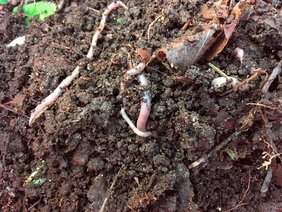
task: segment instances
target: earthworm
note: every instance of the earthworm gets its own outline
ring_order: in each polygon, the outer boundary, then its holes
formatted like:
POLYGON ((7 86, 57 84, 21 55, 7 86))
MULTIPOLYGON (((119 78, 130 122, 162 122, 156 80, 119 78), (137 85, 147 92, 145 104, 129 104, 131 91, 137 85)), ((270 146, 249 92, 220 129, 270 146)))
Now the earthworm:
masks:
POLYGON ((114 10, 120 7, 122 7, 127 10, 128 9, 126 5, 121 1, 118 1, 111 3, 105 10, 102 16, 102 19, 98 28, 94 34, 93 36, 91 45, 87 55, 87 58, 92 59, 94 54, 94 49, 97 45, 97 41, 100 34, 103 30, 105 26, 106 20, 109 14, 114 10))
POLYGON ((78 76, 80 71, 81 67, 78 65, 73 71, 70 76, 67 76, 52 93, 48 96, 38 105, 36 107, 32 113, 29 119, 29 126, 30 124, 30 127, 37 117, 39 117, 42 112, 46 109, 54 102, 55 102, 58 97, 63 93, 63 89, 69 85, 72 81, 74 79, 78 76))
POLYGON ((127 115, 123 107, 120 112, 122 116, 129 126, 134 132, 135 133, 139 136, 143 137, 147 137, 151 135, 151 132, 150 131, 146 131, 144 132, 135 127, 135 126, 128 116, 127 115))
POLYGON ((142 100, 140 112, 137 121, 137 128, 142 131, 146 131, 146 124, 149 117, 150 112, 151 108, 151 99, 148 89, 147 91, 148 82, 144 74, 143 73, 139 75, 138 74, 138 78, 140 83, 144 90, 143 100, 142 100))
MULTIPOLYGON (((31 126, 35 119, 39 117, 41 113, 45 110, 52 104, 56 101, 59 96, 63 93, 63 89, 69 85, 79 74, 79 73, 82 68, 82 66, 78 65, 73 71, 70 76, 67 76, 52 93, 48 96, 38 105, 36 107, 32 113, 29 119, 29 125, 31 126)), ((117 1, 112 3, 107 7, 102 16, 102 19, 99 26, 97 30, 93 36, 91 45, 88 53, 87 56, 88 60, 93 58, 94 51, 94 47, 96 47, 98 37, 104 28, 105 26, 106 20, 109 14, 114 10, 120 7, 127 9, 126 5, 122 2, 121 1, 117 1)))
POLYGON ((139 74, 145 69, 146 65, 146 63, 144 62, 142 62, 140 63, 134 67, 130 69, 126 72, 124 76, 124 80, 121 81, 121 85, 120 86, 122 91, 124 91, 126 84, 132 76, 139 74))

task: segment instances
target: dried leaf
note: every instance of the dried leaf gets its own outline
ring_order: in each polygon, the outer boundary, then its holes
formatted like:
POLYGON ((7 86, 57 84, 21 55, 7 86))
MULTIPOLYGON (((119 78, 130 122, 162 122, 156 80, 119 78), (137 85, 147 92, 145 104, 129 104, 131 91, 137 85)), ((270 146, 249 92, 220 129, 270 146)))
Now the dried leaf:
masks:
POLYGON ((227 44, 229 39, 234 31, 236 26, 238 23, 241 12, 245 7, 248 0, 242 0, 238 3, 234 7, 231 12, 231 17, 228 17, 232 20, 231 24, 223 23, 222 19, 226 19, 230 11, 228 7, 229 0, 220 0, 220 1, 211 6, 206 4, 202 6, 198 18, 207 20, 201 24, 202 31, 195 34, 193 33, 199 29, 189 31, 184 35, 174 40, 168 45, 156 51, 156 55, 159 59, 163 61, 166 59, 172 67, 181 70, 185 70, 203 58, 210 60, 219 54, 224 48, 227 44))
POLYGON ((231 14, 234 18, 234 20, 230 23, 232 24, 224 24, 223 29, 224 33, 218 37, 218 38, 214 45, 208 53, 207 52, 206 58, 207 60, 211 60, 215 57, 224 49, 233 33, 237 24, 238 24, 240 15, 242 10, 246 7, 246 2, 244 1, 239 1, 234 7, 231 12, 231 14))
MULTIPOLYGON (((165 55, 167 59, 171 66, 181 70, 185 70, 198 61, 203 55, 207 50, 215 41, 214 35, 216 31, 216 29, 212 28, 207 31, 204 31, 196 34, 192 36, 186 35, 185 35, 181 37, 176 40, 166 48, 161 50, 165 55)), ((158 55, 160 55, 160 51, 158 55)))
POLYGON ((137 54, 141 57, 144 62, 146 63, 150 60, 151 56, 151 55, 147 49, 137 48, 136 50, 137 54))

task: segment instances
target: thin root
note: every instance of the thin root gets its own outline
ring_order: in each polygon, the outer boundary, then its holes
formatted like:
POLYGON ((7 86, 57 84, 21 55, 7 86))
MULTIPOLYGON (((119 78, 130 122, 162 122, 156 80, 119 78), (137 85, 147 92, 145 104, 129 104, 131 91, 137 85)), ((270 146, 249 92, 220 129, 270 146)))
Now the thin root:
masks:
POLYGON ((162 18, 163 20, 164 16, 163 15, 159 15, 154 21, 150 23, 148 28, 147 31, 147 35, 149 41, 150 39, 150 31, 152 27, 158 20, 162 18))

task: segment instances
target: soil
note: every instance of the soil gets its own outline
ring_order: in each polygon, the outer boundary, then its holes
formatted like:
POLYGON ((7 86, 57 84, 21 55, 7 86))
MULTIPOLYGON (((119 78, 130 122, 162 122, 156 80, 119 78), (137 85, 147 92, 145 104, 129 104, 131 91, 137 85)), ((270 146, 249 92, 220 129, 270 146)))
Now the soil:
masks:
POLYGON ((24 17, 20 14, 11 14, 7 11, 0 14, 0 74, 1 80, 0 89, 0 149, 1 153, 0 170, 1 179, 0 200, 2 211, 100 211, 178 211, 282 211, 282 160, 278 153, 282 153, 282 89, 281 78, 277 76, 266 94, 262 93, 262 86, 282 58, 282 18, 281 1, 258 0, 245 10, 227 46, 212 62, 227 74, 243 81, 255 70, 265 70, 236 91, 229 84, 219 89, 211 88, 211 81, 219 75, 209 68, 206 61, 201 61, 183 71, 169 67, 166 62, 155 60, 150 62, 144 72, 150 83, 152 106, 147 128, 153 135, 146 138, 139 137, 131 130, 120 114, 121 107, 125 109, 132 120, 137 120, 143 92, 136 78, 130 80, 124 93, 120 93, 120 83, 129 67, 129 60, 135 65, 139 62, 135 49, 143 48, 152 53, 183 34, 185 30, 197 26, 200 20, 194 18, 207 1, 162 0, 158 1, 138 0, 125 2, 129 10, 120 8, 112 12, 107 19, 107 24, 99 39, 93 60, 89 61, 85 59, 93 34, 100 21, 102 12, 110 2, 94 0, 66 2, 64 9, 42 22, 34 20, 28 25, 22 24, 24 17), (65 91, 61 97, 38 118, 32 126, 28 126, 28 119, 32 110, 80 63, 86 64, 79 77, 65 91), (8 49, 5 44, 22 35, 27 35, 26 44, 8 49), (234 54, 236 46, 245 50, 242 65, 234 54), (265 191, 260 191, 267 174, 273 174, 265 191), (202 157, 205 161, 194 168, 191 164, 202 157), (148 27, 160 15, 164 16, 153 23, 148 36, 148 27), (269 153, 271 157, 262 158, 264 153, 269 153), (217 148, 223 141, 227 145, 217 148), (268 166, 260 167, 268 161, 268 166))

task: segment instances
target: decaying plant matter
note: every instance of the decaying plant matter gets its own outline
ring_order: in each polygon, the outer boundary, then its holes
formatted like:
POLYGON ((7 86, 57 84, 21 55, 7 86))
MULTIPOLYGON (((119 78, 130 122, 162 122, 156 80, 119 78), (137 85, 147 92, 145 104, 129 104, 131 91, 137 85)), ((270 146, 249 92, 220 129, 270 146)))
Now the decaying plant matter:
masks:
MULTIPOLYGON (((231 11, 228 9, 231 3, 227 0, 222 0, 211 6, 203 5, 199 17, 209 21, 202 26, 202 30, 200 32, 196 32, 197 29, 187 31, 184 35, 174 40, 164 47, 158 50, 151 57, 147 50, 139 51, 139 55, 144 59, 140 63, 126 72, 124 79, 121 83, 121 89, 124 90, 126 84, 133 76, 141 73, 145 68, 147 64, 151 59, 156 58, 168 61, 172 68, 184 70, 197 62, 204 57, 206 59, 211 59, 221 52, 227 43, 233 32, 239 20, 241 12, 245 7, 248 1, 244 0, 237 3, 231 11), (227 23, 227 18, 232 20, 230 24, 227 23)), ((80 71, 83 67, 79 64, 74 70, 71 75, 61 82, 58 87, 37 106, 30 116, 29 125, 31 125, 39 115, 53 103, 62 94, 65 87, 69 86, 72 81, 79 75, 80 71)), ((98 37, 105 27, 106 20, 111 11, 121 7, 127 9, 126 5, 120 1, 116 1, 109 5, 102 15, 102 19, 98 28, 93 36, 91 44, 86 58, 93 59, 94 50, 97 44, 98 37)), ((137 122, 137 128, 145 130, 144 126, 147 121, 151 103, 148 103, 150 98, 146 90, 143 102, 141 105, 140 117, 144 119, 139 118, 137 122)), ((140 78, 145 75, 141 75, 140 78)))
POLYGON ((211 60, 221 52, 227 44, 237 24, 238 24, 241 12, 246 6, 248 2, 245 0, 238 2, 230 12, 228 8, 229 1, 222 0, 216 3, 210 7, 206 5, 206 4, 202 6, 201 11, 198 18, 202 18, 209 21, 204 23, 200 32, 196 32, 200 29, 196 29, 193 31, 189 30, 182 36, 174 40, 166 46, 160 49, 156 53, 157 57, 161 60, 167 60, 170 65, 176 69, 185 70, 192 65, 196 63, 201 59, 211 60), (229 18, 233 19, 230 24, 227 23, 227 19, 231 19, 229 18), (228 16, 229 12, 232 13, 228 16))

